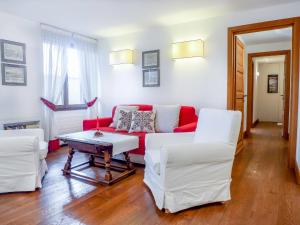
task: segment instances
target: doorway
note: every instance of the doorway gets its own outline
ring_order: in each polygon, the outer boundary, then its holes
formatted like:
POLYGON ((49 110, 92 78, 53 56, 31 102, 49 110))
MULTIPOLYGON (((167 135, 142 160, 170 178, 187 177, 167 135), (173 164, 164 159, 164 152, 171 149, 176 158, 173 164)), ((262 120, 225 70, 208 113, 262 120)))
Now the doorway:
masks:
MULTIPOLYGON (((261 64, 268 66, 269 63, 270 66, 278 64, 284 64, 283 70, 278 79, 278 74, 282 71, 277 71, 276 75, 268 75, 267 83, 272 76, 277 76, 277 85, 277 89, 271 94, 269 90, 265 91, 269 94, 267 95, 272 95, 277 94, 279 98, 279 108, 277 105, 278 112, 274 111, 273 121, 275 121, 282 124, 282 136, 287 140, 289 136, 289 123, 290 83, 290 71, 291 59, 290 61, 291 51, 289 50, 281 50, 279 51, 259 52, 253 53, 249 53, 247 58, 248 62, 248 66, 247 71, 248 71, 247 84, 247 110, 246 135, 249 136, 251 128, 252 128, 257 124, 259 120, 259 116, 254 114, 254 107, 257 96, 258 88, 255 89, 254 85, 258 86, 257 85, 256 78, 261 75, 259 72, 258 64, 259 60, 262 62, 266 61, 268 64, 261 64), (274 119, 275 116, 280 117, 274 119), (281 76, 284 79, 280 79, 281 76)), ((272 102, 267 102, 269 105, 274 103, 272 102)), ((262 100, 260 105, 265 104, 262 100)), ((269 99, 264 99, 265 103, 269 99)), ((264 84, 265 88, 269 88, 264 84)))
MULTIPOLYGON (((288 161, 289 168, 295 168, 296 162, 296 150, 297 132, 298 110, 298 100, 299 78, 299 65, 300 31, 300 17, 296 17, 294 18, 284 19, 272 21, 265 22, 232 27, 228 29, 228 58, 227 101, 227 108, 233 110, 238 110, 240 106, 239 105, 237 99, 237 93, 239 88, 237 74, 237 65, 236 67, 237 59, 237 40, 237 35, 277 29, 291 27, 292 31, 292 55, 291 66, 292 64, 291 82, 290 121, 289 125, 290 129, 289 138, 288 161)), ((240 152, 243 148, 243 138, 240 138, 238 145, 237 152, 240 152)))

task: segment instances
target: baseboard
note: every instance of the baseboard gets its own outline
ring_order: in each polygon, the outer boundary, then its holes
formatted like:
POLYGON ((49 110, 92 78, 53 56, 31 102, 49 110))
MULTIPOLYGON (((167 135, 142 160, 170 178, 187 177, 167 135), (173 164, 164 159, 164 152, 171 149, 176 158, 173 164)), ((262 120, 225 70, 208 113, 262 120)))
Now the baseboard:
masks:
POLYGON ((254 121, 252 125, 252 129, 253 127, 254 129, 255 125, 256 127, 259 122, 259 119, 258 119, 254 121))
POLYGON ((295 169, 294 167, 296 179, 297 184, 300 184, 300 172, 299 167, 297 162, 295 162, 295 169))

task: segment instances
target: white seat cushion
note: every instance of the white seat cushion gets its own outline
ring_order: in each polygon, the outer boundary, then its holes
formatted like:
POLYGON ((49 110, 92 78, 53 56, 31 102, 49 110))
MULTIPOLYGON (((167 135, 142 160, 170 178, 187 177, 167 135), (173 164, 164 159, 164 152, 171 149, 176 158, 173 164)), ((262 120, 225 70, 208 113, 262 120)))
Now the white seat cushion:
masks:
POLYGON ((43 141, 41 142, 39 142, 39 155, 41 160, 45 159, 47 157, 48 149, 48 143, 43 141))
POLYGON ((152 150, 148 152, 146 152, 145 159, 145 163, 149 165, 148 166, 152 167, 157 174, 160 175, 160 150, 152 150))
POLYGON ((156 132, 163 133, 172 133, 175 128, 178 127, 179 119, 180 105, 154 105, 152 110, 156 112, 155 122, 155 126, 156 132))

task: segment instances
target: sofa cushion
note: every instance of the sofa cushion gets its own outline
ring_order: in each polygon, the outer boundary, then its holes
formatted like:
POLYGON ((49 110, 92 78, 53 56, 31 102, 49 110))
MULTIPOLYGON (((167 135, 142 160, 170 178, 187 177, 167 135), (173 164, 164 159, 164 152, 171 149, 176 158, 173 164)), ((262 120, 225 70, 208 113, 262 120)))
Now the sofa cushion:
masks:
POLYGON ((134 106, 120 105, 121 106, 117 106, 117 107, 114 114, 113 118, 113 122, 110 125, 110 127, 116 128, 117 127, 117 123, 119 118, 119 114, 120 110, 121 110, 137 111, 138 110, 138 106, 134 106))
POLYGON ((179 125, 177 126, 182 126, 190 123, 197 122, 198 118, 197 114, 196 116, 196 111, 195 107, 189 106, 181 106, 179 117, 179 125))
POLYGON ((147 165, 148 163, 150 167, 154 169, 155 172, 159 175, 160 175, 160 150, 151 149, 151 150, 147 152, 145 156, 145 161, 147 165))
POLYGON ((155 132, 155 124, 154 126, 155 120, 155 112, 151 111, 135 111, 132 113, 132 117, 131 126, 129 132, 129 133, 136 132, 146 132, 151 133, 155 132))
POLYGON ((119 131, 129 131, 129 130, 131 126, 132 115, 132 111, 128 110, 124 110, 122 108, 119 112, 119 118, 117 124, 116 130, 119 131))
POLYGON ((155 122, 155 128, 156 132, 167 133, 172 133, 175 128, 178 127, 179 119, 179 117, 180 105, 155 105, 153 108, 153 109, 156 113, 155 122))

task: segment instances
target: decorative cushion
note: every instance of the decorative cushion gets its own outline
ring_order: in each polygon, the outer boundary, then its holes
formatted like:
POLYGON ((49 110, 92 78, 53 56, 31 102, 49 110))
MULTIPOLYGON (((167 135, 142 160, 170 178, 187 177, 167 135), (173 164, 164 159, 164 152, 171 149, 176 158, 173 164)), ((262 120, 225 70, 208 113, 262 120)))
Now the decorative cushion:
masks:
POLYGON ((163 132, 167 133, 171 133, 177 126, 178 128, 179 119, 180 105, 156 105, 153 107, 155 112, 156 112, 155 125, 156 132, 160 132, 163 133, 163 132))
POLYGON ((129 132, 129 133, 136 132, 146 132, 151 133, 155 132, 155 124, 154 126, 155 118, 155 112, 153 111, 133 111, 132 113, 132 117, 131 126, 129 132))
POLYGON ((128 110, 123 110, 122 108, 119 112, 119 118, 117 124, 116 131, 129 131, 129 130, 131 126, 132 115, 132 111, 128 110))
POLYGON ((138 110, 138 106, 120 106, 122 105, 118 106, 117 107, 115 111, 114 118, 113 116, 113 121, 110 125, 109 127, 117 128, 115 127, 117 127, 117 123, 119 118, 119 113, 121 109, 125 110, 136 111, 138 110))

